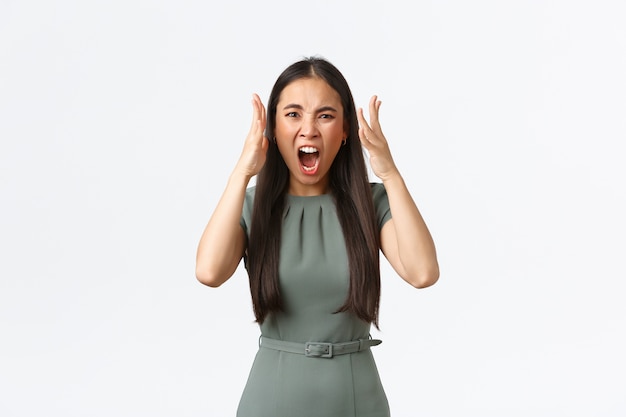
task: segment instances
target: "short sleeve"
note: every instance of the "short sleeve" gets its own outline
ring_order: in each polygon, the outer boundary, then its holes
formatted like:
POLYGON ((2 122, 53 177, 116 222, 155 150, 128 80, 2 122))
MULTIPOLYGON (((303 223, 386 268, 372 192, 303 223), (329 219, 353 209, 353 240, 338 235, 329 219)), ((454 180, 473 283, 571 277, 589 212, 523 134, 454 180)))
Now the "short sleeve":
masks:
POLYGON ((387 221, 391 219, 391 214, 388 197, 385 187, 382 183, 371 183, 371 187, 373 198, 374 206, 376 214, 379 230, 381 230, 384 225, 387 221))
POLYGON ((244 203, 240 220, 240 224, 244 230, 249 239, 250 226, 251 222, 255 191, 256 187, 254 186, 247 189, 244 201, 244 203))

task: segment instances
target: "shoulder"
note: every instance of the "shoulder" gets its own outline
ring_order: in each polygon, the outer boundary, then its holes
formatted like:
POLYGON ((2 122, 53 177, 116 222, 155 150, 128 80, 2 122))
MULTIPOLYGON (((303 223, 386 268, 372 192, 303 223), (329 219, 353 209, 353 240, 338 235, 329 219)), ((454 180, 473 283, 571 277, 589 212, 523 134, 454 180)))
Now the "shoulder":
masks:
POLYGON ((256 186, 252 186, 248 188, 247 188, 245 193, 244 206, 244 211, 246 211, 246 209, 251 210, 253 205, 256 192, 256 186))
POLYGON ((372 196, 375 207, 384 206, 388 206, 388 198, 386 189, 382 183, 377 183, 374 182, 370 183, 371 187, 372 196))
POLYGON ((380 229, 391 217, 391 213, 386 189, 382 183, 377 183, 374 182, 370 183, 371 187, 373 202, 379 227, 380 229))
POLYGON ((240 223, 246 232, 248 232, 248 228, 251 223, 252 217, 252 209, 253 209, 256 186, 252 186, 247 188, 245 193, 245 197, 243 207, 241 215, 241 219, 240 223))
POLYGON ((255 194, 256 190, 256 186, 251 186, 246 189, 245 197, 246 201, 250 200, 251 201, 255 200, 254 199, 255 194))
POLYGON ((376 202, 376 199, 386 195, 387 193, 385 188, 383 184, 378 182, 371 182, 370 184, 373 198, 376 202))

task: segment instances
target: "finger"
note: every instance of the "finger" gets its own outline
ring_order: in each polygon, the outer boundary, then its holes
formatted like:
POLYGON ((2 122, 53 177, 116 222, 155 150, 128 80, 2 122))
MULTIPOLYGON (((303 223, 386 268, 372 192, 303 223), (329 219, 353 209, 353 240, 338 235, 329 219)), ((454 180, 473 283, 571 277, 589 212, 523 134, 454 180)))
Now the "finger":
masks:
POLYGON ((375 95, 371 97, 369 105, 370 117, 370 121, 372 129, 376 130, 380 130, 379 115, 379 111, 381 103, 382 102, 378 100, 378 96, 375 95))
POLYGON ((260 112, 259 103, 259 99, 257 94, 253 94, 251 100, 253 113, 252 116, 251 131, 254 131, 257 125, 258 119, 259 121, 261 110, 260 112))
POLYGON ((365 149, 369 152, 371 152, 372 148, 372 144, 369 139, 366 133, 365 134, 365 129, 364 127, 360 127, 358 131, 359 138, 362 146, 365 149))
POLYGON ((253 126, 251 129, 251 134, 255 137, 261 139, 265 132, 266 122, 266 112, 265 108, 257 94, 254 94, 252 99, 253 103, 253 126))
POLYGON ((261 121, 263 125, 265 125, 266 119, 266 113, 265 108, 258 95, 254 94, 254 100, 257 119, 261 121))
POLYGON ((259 119, 262 119, 264 114, 264 107, 262 102, 259 96, 255 93, 253 96, 253 98, 254 100, 259 113, 258 112, 259 119))
POLYGON ((361 127, 365 125, 367 123, 363 115, 363 109, 359 107, 357 110, 357 117, 359 125, 359 127, 361 127))
POLYGON ((264 153, 266 153, 269 147, 269 139, 265 136, 263 134, 262 139, 261 148, 264 153))
POLYGON ((266 109, 264 105, 258 96, 257 97, 260 110, 261 130, 260 134, 264 136, 267 123, 267 118, 266 109))
POLYGON ((261 103, 261 113, 262 127, 264 131, 266 126, 267 123, 267 119, 266 110, 265 106, 261 103))
POLYGON ((369 143, 369 137, 368 137, 371 132, 371 129, 364 116, 363 109, 359 108, 357 113, 359 124, 360 125, 358 133, 360 138, 362 142, 364 141, 368 141, 369 143))

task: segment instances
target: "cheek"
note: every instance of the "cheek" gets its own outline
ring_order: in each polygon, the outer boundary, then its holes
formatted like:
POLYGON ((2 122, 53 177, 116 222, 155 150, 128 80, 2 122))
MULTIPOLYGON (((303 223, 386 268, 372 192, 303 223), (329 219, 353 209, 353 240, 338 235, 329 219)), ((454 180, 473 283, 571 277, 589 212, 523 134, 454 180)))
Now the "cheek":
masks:
POLYGON ((288 160, 284 157, 286 156, 283 142, 279 139, 277 139, 281 136, 277 134, 276 147, 277 145, 278 150, 282 157, 284 161, 288 160))
POLYGON ((288 166, 292 166, 295 162, 293 156, 293 151, 290 140, 285 140, 285 134, 281 134, 277 129, 276 132, 276 144, 278 151, 281 156, 283 160, 288 166), (279 138, 283 138, 282 140, 279 138))
POLYGON ((337 126, 333 126, 327 133, 329 134, 327 136, 333 140, 338 140, 336 141, 341 142, 346 136, 346 131, 343 127, 342 125, 335 125, 337 126))
POLYGON ((293 131, 293 127, 288 123, 287 123, 283 120, 278 120, 275 125, 275 132, 277 137, 280 133, 288 133, 292 131, 293 131))

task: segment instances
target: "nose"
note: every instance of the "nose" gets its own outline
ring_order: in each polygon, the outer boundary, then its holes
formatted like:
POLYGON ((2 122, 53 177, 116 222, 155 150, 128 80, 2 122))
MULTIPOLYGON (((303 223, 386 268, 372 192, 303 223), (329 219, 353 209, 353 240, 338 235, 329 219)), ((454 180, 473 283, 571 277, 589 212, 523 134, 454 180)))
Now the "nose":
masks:
POLYGON ((320 134, 317 125, 317 120, 315 116, 311 115, 305 115, 302 119, 302 123, 300 127, 299 137, 316 137, 320 134))

